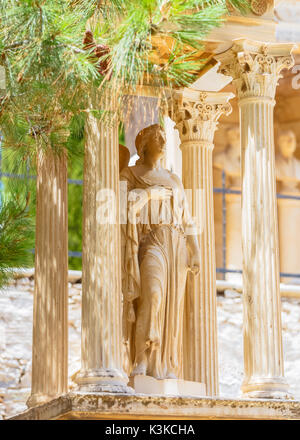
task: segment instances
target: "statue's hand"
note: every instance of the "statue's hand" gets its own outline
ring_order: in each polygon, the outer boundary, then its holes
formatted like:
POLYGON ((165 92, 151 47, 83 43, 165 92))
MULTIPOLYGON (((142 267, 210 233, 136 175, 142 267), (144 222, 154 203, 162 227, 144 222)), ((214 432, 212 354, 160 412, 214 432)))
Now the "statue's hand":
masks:
POLYGON ((191 272, 195 275, 197 275, 199 273, 200 269, 200 254, 198 251, 191 256, 190 267, 191 272))
POLYGON ((165 188, 165 187, 157 185, 156 187, 156 185, 149 188, 148 189, 149 196, 151 200, 164 200, 170 198, 172 195, 172 190, 168 189, 165 188))

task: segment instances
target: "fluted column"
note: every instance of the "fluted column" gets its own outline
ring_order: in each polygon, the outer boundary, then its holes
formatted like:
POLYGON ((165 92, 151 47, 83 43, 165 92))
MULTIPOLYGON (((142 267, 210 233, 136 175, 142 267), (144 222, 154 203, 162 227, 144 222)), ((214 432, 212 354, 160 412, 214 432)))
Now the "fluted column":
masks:
MULTIPOLYGON (((128 379, 122 368, 122 341, 121 286, 120 230, 119 217, 119 161, 118 122, 116 118, 106 121, 97 120, 90 112, 87 119, 86 129, 84 176, 83 215, 83 247, 82 276, 82 349, 81 370, 76 379, 80 391, 127 393, 132 390, 126 386, 128 379)), ((113 111, 114 107, 113 97, 106 93, 100 106, 108 111, 113 111)), ((97 103, 94 99, 94 108, 97 108, 97 103)))
POLYGON ((244 317, 244 380, 242 386, 242 391, 246 397, 265 398, 288 398, 288 385, 284 377, 281 326, 281 312, 279 280, 278 233, 277 221, 273 118, 274 100, 277 82, 280 77, 281 69, 292 67, 293 61, 290 55, 293 45, 289 44, 265 44, 253 41, 241 40, 235 42, 232 49, 218 58, 222 63, 222 72, 231 76, 237 90, 240 112, 241 136, 242 204, 243 289, 244 317))
POLYGON ((213 199, 213 175, 212 162, 213 140, 219 117, 224 113, 229 114, 232 108, 228 102, 234 95, 230 93, 201 92, 186 89, 175 94, 174 108, 170 115, 174 120, 180 135, 182 155, 182 177, 189 201, 192 215, 195 219, 199 233, 198 238, 200 249, 201 259, 200 272, 198 276, 188 275, 186 291, 185 318, 186 323, 184 335, 184 379, 206 383, 207 396, 217 396, 219 386, 218 369, 217 329, 216 308, 216 278, 213 199))
POLYGON ((37 185, 35 267, 34 307, 33 326, 32 382, 31 395, 27 402, 28 407, 43 403, 67 392, 68 388, 68 325, 67 316, 68 294, 68 227, 67 178, 67 155, 63 153, 58 156, 51 151, 40 151, 37 160, 37 185))

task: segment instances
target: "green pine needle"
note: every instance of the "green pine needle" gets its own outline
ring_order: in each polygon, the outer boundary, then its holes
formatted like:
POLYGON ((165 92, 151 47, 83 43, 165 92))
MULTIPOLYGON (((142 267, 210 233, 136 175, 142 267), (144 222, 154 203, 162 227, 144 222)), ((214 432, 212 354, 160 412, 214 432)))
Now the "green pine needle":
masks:
POLYGON ((34 224, 28 211, 29 195, 19 195, 24 193, 24 185, 22 185, 22 193, 17 189, 22 184, 18 183, 13 190, 8 192, 2 201, 0 212, 0 288, 3 288, 6 283, 12 278, 13 274, 12 268, 23 268, 33 266, 33 256, 30 251, 34 246, 34 224))

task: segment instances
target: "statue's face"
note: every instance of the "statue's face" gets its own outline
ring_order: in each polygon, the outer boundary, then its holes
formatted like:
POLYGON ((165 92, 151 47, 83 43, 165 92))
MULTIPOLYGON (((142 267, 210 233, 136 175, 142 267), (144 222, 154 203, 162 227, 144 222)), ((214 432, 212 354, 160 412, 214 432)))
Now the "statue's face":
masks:
POLYGON ((156 130, 154 134, 150 139, 148 143, 146 148, 147 154, 156 160, 157 160, 165 154, 166 144, 166 139, 165 132, 162 130, 156 130))
POLYGON ((288 158, 292 157, 296 149, 296 139, 295 134, 291 131, 290 131, 280 135, 278 141, 281 154, 285 157, 288 158))
POLYGON ((228 144, 232 146, 240 147, 240 133, 238 128, 232 128, 227 131, 227 136, 228 144))

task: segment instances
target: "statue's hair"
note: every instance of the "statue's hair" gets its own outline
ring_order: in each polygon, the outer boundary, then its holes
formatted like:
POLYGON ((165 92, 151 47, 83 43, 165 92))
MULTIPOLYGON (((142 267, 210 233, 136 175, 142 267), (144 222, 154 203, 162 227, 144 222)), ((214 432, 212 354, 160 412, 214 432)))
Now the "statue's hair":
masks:
POLYGON ((154 135, 160 131, 163 131, 163 128, 159 125, 161 124, 153 124, 141 130, 136 137, 135 142, 136 149, 139 156, 141 160, 143 160, 144 154, 145 149, 150 140, 154 135))

